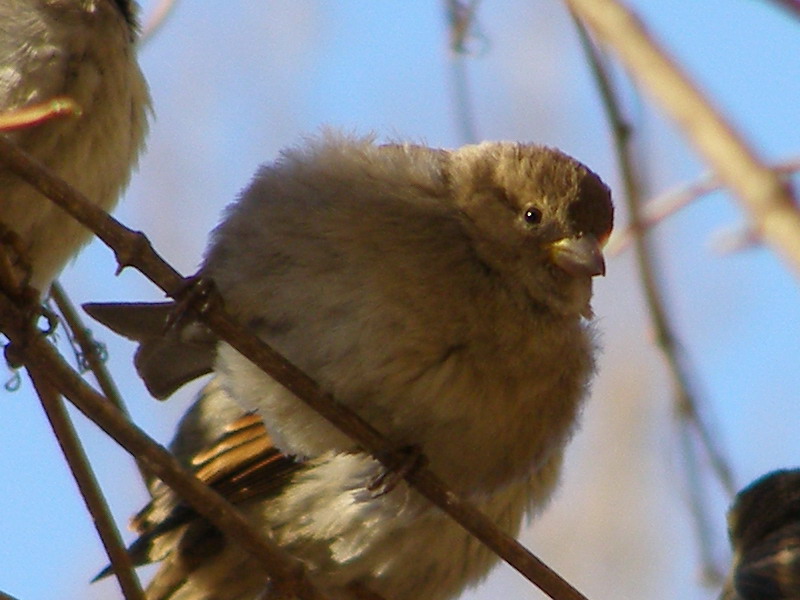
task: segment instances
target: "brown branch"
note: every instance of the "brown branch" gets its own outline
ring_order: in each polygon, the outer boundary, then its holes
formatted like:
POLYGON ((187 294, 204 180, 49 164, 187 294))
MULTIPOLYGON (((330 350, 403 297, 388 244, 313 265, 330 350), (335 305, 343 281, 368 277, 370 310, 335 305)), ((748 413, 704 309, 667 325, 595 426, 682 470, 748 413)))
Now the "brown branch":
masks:
POLYGON ((667 365, 675 390, 675 408, 682 427, 681 432, 691 495, 691 509, 700 543, 702 560, 708 579, 713 580, 721 578, 714 564, 711 539, 708 533, 708 521, 701 494, 702 486, 697 476, 699 460, 690 436, 690 430, 694 430, 717 478, 730 496, 736 492, 729 464, 703 420, 698 409, 702 399, 693 390, 688 362, 666 308, 663 291, 657 277, 653 250, 643 224, 641 187, 632 151, 632 129, 623 115, 618 98, 613 87, 605 64, 580 21, 576 17, 575 22, 586 55, 612 129, 615 150, 622 174, 637 268, 651 322, 656 334, 656 342, 667 365))
POLYGON ((107 504, 57 389, 37 368, 31 368, 29 372, 34 386, 55 435, 94 523, 99 536, 112 565, 121 589, 126 600, 144 600, 144 595, 139 581, 134 572, 132 563, 117 529, 107 504))
POLYGON ((800 18, 800 0, 772 0, 772 1, 791 13, 795 18, 800 18))
MULTIPOLYGON (((79 360, 84 363, 81 367, 85 366, 92 372, 104 396, 116 406, 126 417, 130 416, 123 400, 116 385, 100 355, 97 341, 92 338, 90 330, 86 326, 59 282, 55 281, 51 286, 50 295, 61 315, 70 335, 80 350, 79 360)), ((151 478, 142 464, 137 461, 137 466, 146 488, 150 489, 147 483, 151 478)))
POLYGON ((140 232, 129 229, 98 207, 43 165, 4 137, 0 135, 0 162, 5 163, 12 171, 30 184, 90 230, 114 251, 118 266, 118 272, 128 266, 133 265, 170 296, 174 297, 186 288, 187 281, 155 252, 147 238, 140 232))
MULTIPOLYGON (((185 280, 155 252, 146 237, 123 226, 10 142, 0 137, 0 162, 4 162, 16 173, 97 234, 116 254, 120 267, 134 266, 174 299, 183 292, 190 280, 185 280)), ((352 438, 389 468, 402 462, 403 454, 360 417, 322 391, 312 379, 227 315, 218 301, 210 301, 200 317, 220 339, 225 341, 352 438)), ((543 591, 556 600, 585 600, 584 596, 515 540, 502 532, 483 514, 451 491, 426 468, 408 473, 407 478, 414 487, 543 591)), ((124 446, 182 496, 191 487, 171 473, 169 479, 162 477, 166 463, 177 465, 172 457, 162 449, 141 457, 139 451, 150 447, 137 437, 137 444, 124 446)), ((222 530, 250 534, 242 546, 255 553, 257 545, 245 524, 229 517, 231 529, 220 525, 222 530)), ((196 499, 192 504, 204 515, 212 510, 205 506, 201 511, 196 499)), ((72 401, 72 395, 63 388, 58 388, 72 401)), ((126 423, 114 408, 113 415, 126 423)), ((204 487, 192 478, 193 486, 204 487)))
POLYGON ((690 142, 712 167, 723 183, 735 193, 758 235, 778 253, 795 272, 800 276, 800 215, 791 186, 758 158, 755 153, 678 67, 648 34, 640 20, 616 0, 566 0, 569 6, 594 33, 614 50, 636 79, 683 131, 690 142))
POLYGON ((294 594, 305 600, 325 600, 329 598, 316 590, 308 580, 304 566, 271 541, 253 531, 251 524, 229 503, 183 468, 171 454, 128 420, 119 409, 89 386, 63 359, 33 326, 25 313, 4 295, 0 293, 0 328, 12 342, 6 349, 6 355, 12 364, 23 364, 38 377, 43 378, 57 389, 84 414, 145 465, 147 469, 169 485, 199 512, 220 529, 236 538, 242 546, 254 556, 274 579, 273 584, 290 597, 294 594))
POLYGON ((126 416, 130 416, 117 387, 106 367, 100 355, 98 348, 98 342, 93 339, 90 331, 86 327, 62 286, 56 281, 51 286, 50 295, 62 317, 71 338, 77 345, 81 353, 79 360, 83 363, 79 368, 87 367, 95 377, 102 393, 108 399, 126 416))
POLYGON ((457 54, 463 54, 467 52, 467 40, 472 36, 472 32, 475 24, 475 16, 481 0, 472 0, 468 2, 464 0, 445 0, 445 7, 446 15, 449 26, 450 42, 449 44, 452 51, 457 54))

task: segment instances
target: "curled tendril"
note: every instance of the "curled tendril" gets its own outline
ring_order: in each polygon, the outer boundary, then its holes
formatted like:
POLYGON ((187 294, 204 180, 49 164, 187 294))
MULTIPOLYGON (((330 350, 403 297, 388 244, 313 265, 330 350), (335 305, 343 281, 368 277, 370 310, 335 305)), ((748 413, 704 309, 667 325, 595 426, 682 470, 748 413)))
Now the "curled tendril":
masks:
POLYGON ((12 376, 5 382, 4 387, 7 391, 11 392, 15 392, 20 389, 22 380, 18 370, 14 369, 12 372, 12 376))

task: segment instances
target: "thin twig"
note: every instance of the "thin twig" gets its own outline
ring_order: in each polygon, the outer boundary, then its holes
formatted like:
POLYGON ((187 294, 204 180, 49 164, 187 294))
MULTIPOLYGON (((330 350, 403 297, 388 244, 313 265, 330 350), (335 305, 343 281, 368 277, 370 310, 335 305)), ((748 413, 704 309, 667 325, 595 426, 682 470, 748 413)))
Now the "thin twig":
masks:
POLYGON ((758 235, 780 255, 795 272, 800 276, 800 213, 793 194, 792 186, 760 160, 753 150, 701 93, 698 89, 648 34, 639 19, 615 0, 565 0, 580 18, 596 35, 613 49, 645 91, 649 93, 676 123, 690 142, 712 167, 724 184, 734 192, 758 235))
POLYGON ((445 0, 446 13, 449 26, 450 40, 449 46, 454 53, 465 53, 467 50, 467 40, 471 37, 475 21, 475 17, 480 0, 472 0, 468 3, 463 0, 445 0))
POLYGON ((450 59, 453 89, 452 93, 459 135, 463 143, 474 143, 478 140, 471 94, 469 90, 469 82, 466 63, 467 49, 467 40, 474 25, 475 14, 480 0, 474 0, 468 4, 460 0, 446 0, 446 13, 449 26, 450 41, 449 45, 451 53, 450 59))
POLYGON ((81 352, 80 358, 86 365, 79 365, 79 369, 85 366, 91 370, 97 381, 101 391, 125 416, 130 416, 117 387, 106 367, 98 351, 98 342, 93 339, 90 332, 86 327, 60 283, 56 281, 51 286, 50 295, 63 318, 64 323, 81 352))
POLYGON ((472 105, 466 61, 465 56, 453 54, 450 59, 451 75, 453 89, 452 94, 455 110, 456 122, 460 138, 464 144, 475 143, 478 139, 477 129, 475 125, 474 111, 472 105))
MULTIPOLYGON (((615 149, 623 180, 637 267, 658 346, 661 350, 674 385, 676 398, 675 407, 683 430, 689 428, 695 431, 717 478, 730 496, 736 493, 730 466, 701 418, 698 408, 701 401, 692 388, 688 359, 683 352, 665 306, 664 295, 657 277, 652 247, 642 223, 641 189, 631 148, 632 129, 623 115, 606 67, 580 21, 576 17, 575 22, 612 129, 615 149)), ((715 571, 703 501, 699 481, 690 481, 689 489, 692 493, 692 513, 696 518, 696 529, 700 541, 702 560, 708 575, 715 571)), ((688 442, 683 446, 690 473, 698 470, 698 458, 692 444, 688 442)), ((689 431, 681 431, 687 436, 689 431)))
POLYGON ((791 13, 795 18, 800 18, 800 0, 772 0, 772 1, 791 13))
MULTIPOLYGON (((50 295, 63 318, 64 322, 81 353, 80 358, 93 374, 104 396, 112 402, 126 417, 130 416, 118 389, 99 352, 99 346, 97 341, 93 339, 90 331, 86 326, 59 282, 55 280, 50 289, 50 295)), ((137 461, 137 466, 146 488, 149 489, 148 482, 151 478, 144 468, 142 464, 137 461)))
MULTIPOLYGON (((713 172, 706 172, 695 181, 677 186, 651 199, 642 207, 640 227, 649 230, 680 211, 701 197, 719 189, 723 185, 713 172)), ((615 229, 605 250, 607 254, 613 256, 621 253, 628 247, 632 240, 633 229, 629 227, 615 229)), ((800 171, 800 158, 795 157, 770 165, 773 170, 783 176, 788 176, 800 171)))
MULTIPOLYGON (((94 232, 115 252, 120 268, 134 266, 174 299, 184 293, 191 280, 185 279, 155 252, 146 237, 123 226, 27 154, 6 140, 0 138, 0 162, 4 162, 17 174, 94 232)), ((401 462, 404 455, 372 427, 347 407, 338 403, 308 376, 225 313, 220 300, 212 297, 199 318, 221 339, 225 341, 353 439, 390 469, 401 462)), ((406 477, 414 487, 543 591, 556 600, 586 600, 583 595, 510 536, 502 532, 482 513, 451 491, 427 469, 412 470, 406 477)), ((161 475, 164 463, 159 460, 160 469, 153 471, 204 515, 208 509, 200 510, 194 501, 184 495, 188 487, 178 488, 161 475)), ((142 459, 136 451, 144 447, 140 444, 129 450, 142 459)), ((153 454, 144 464, 150 469, 153 454)), ((72 399, 67 391, 60 387, 63 394, 72 399)), ((253 551, 254 545, 242 544, 253 551)))
POLYGON ((144 595, 139 581, 134 572, 132 562, 114 522, 113 518, 57 389, 38 369, 29 369, 32 381, 54 433, 78 487, 111 563, 123 594, 126 600, 144 600, 144 595))
POLYGON ((0 328, 12 343, 6 349, 6 355, 13 364, 23 364, 38 377, 43 377, 63 394, 68 400, 157 476, 171 487, 214 525, 232 536, 257 559, 273 579, 273 585, 289 596, 293 594, 305 600, 330 600, 309 582, 303 565, 271 541, 254 531, 252 526, 231 504, 184 469, 170 453, 128 420, 120 410, 86 383, 63 359, 33 326, 25 313, 4 295, 0 293, 0 328))
POLYGON ((139 45, 146 43, 153 39, 155 35, 162 27, 176 6, 178 2, 177 0, 159 0, 144 22, 141 29, 141 34, 139 38, 139 45))

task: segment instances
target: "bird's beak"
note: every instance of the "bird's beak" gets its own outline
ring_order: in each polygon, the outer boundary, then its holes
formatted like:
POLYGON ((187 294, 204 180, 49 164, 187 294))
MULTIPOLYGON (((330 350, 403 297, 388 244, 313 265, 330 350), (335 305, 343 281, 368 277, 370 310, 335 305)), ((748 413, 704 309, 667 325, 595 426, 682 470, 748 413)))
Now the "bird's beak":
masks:
POLYGON ((594 235, 583 235, 579 237, 564 238, 552 243, 549 248, 551 259, 554 264, 569 274, 575 276, 590 276, 605 275, 605 263, 600 243, 594 235))

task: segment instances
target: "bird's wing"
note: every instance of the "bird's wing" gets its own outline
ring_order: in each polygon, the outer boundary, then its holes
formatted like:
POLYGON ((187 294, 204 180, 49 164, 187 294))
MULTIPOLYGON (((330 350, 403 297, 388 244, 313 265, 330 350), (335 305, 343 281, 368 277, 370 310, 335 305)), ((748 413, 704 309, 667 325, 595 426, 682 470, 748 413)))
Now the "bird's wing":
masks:
MULTIPOLYGON (((192 457, 191 464, 197 477, 232 503, 240 504, 252 499, 265 500, 279 491, 293 474, 302 467, 302 463, 281 453, 275 447, 260 418, 248 412, 225 426, 219 438, 209 447, 192 457)), ((221 534, 168 486, 157 480, 152 487, 153 499, 131 520, 131 528, 141 535, 128 549, 135 566, 165 559, 171 554, 178 553, 185 556, 209 558, 224 548, 225 540, 221 534)), ((110 574, 112 570, 108 566, 95 579, 99 579, 110 574)))

